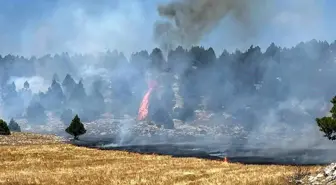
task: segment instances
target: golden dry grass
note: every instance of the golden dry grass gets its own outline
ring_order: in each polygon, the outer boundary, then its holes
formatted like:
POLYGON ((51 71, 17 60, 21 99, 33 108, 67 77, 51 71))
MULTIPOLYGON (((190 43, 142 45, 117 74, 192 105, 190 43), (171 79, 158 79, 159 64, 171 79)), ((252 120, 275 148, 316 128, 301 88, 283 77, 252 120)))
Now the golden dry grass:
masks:
POLYGON ((61 140, 62 139, 58 137, 53 135, 43 135, 31 133, 13 132, 8 136, 4 136, 0 135, 0 146, 5 145, 32 145, 39 144, 37 145, 44 144, 49 144, 56 143, 60 143, 61 140))
MULTIPOLYGON (((234 164, 226 163, 219 161, 214 161, 190 158, 173 158, 168 156, 146 155, 142 155, 125 152, 115 151, 106 151, 77 147, 65 144, 54 142, 55 143, 38 142, 43 140, 34 138, 34 142, 24 145, 13 145, 12 140, 9 145, 3 144, 0 148, 0 185, 22 185, 24 184, 37 185, 43 184, 48 185, 61 185, 80 184, 91 185, 108 184, 114 185, 143 184, 158 185, 163 184, 167 185, 176 184, 182 185, 203 184, 226 184, 230 185, 255 184, 266 184, 271 185, 280 184, 289 184, 288 179, 295 174, 298 168, 310 171, 316 171, 320 167, 298 167, 250 165, 234 164)), ((21 140, 20 137, 27 139, 30 135, 24 134, 17 134, 8 137, 16 137, 15 141, 21 140)), ((0 141, 9 140, 3 138, 9 136, 0 136, 0 141)), ((41 136, 39 138, 45 137, 50 138, 53 137, 41 136)), ((33 138, 38 135, 31 135, 33 138)))

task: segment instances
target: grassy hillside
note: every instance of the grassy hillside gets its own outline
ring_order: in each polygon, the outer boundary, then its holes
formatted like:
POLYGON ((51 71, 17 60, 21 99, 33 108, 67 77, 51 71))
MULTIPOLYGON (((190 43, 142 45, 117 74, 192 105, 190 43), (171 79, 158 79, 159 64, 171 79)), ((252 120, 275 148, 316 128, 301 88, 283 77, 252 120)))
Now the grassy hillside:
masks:
POLYGON ((219 161, 214 161, 190 158, 173 158, 168 156, 142 155, 125 152, 115 151, 104 151, 77 147, 61 143, 57 137, 32 134, 16 133, 11 136, 0 136, 0 184, 7 185, 32 184, 36 185, 81 184, 91 185, 108 184, 120 185, 131 184, 150 184, 154 185, 163 184, 169 185, 174 184, 228 184, 232 185, 251 184, 289 184, 288 180, 299 171, 316 171, 320 167, 299 167, 277 166, 247 165, 226 163, 219 161))

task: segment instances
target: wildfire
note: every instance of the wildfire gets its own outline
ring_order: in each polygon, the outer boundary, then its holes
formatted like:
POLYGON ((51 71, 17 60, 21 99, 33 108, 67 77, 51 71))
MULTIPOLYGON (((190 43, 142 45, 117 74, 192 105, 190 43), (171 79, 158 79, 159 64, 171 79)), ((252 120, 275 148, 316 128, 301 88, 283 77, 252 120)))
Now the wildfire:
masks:
POLYGON ((228 159, 226 158, 228 157, 224 157, 224 161, 225 163, 229 163, 228 159))
POLYGON ((150 81, 149 84, 149 88, 147 92, 143 98, 143 99, 140 106, 138 114, 138 118, 136 118, 140 121, 142 121, 146 118, 148 114, 149 98, 153 90, 153 89, 157 87, 157 82, 155 81, 150 81))

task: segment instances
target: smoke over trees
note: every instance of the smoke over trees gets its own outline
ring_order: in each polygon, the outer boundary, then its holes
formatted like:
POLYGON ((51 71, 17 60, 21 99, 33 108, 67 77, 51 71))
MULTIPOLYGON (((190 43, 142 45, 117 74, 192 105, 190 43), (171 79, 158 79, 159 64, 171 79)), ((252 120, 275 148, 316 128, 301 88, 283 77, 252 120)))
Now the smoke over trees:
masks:
POLYGON ((9 130, 15 132, 21 132, 21 129, 17 122, 13 119, 11 119, 8 125, 9 130))
MULTIPOLYGON (((154 30, 156 40, 160 45, 162 49, 166 52, 177 47, 178 45, 182 45, 184 47, 190 47, 199 44, 203 37, 213 30, 225 16, 232 16, 236 21, 242 25, 246 34, 252 34, 256 31, 257 25, 253 19, 257 14, 258 10, 258 5, 266 6, 268 1, 262 0, 251 1, 247 0, 192 0, 181 0, 179 1, 175 1, 162 5, 158 6, 157 11, 160 16, 167 19, 166 21, 157 21, 154 30)), ((262 12, 267 12, 266 7, 262 12)))
MULTIPOLYGON (((225 50, 218 54, 211 48, 205 48, 197 45, 187 49, 181 46, 168 52, 167 58, 163 56, 163 51, 156 47, 153 51, 142 51, 132 54, 129 59, 119 52, 107 52, 94 55, 60 55, 27 58, 9 55, 4 57, 0 57, 0 71, 9 71, 1 82, 1 114, 5 119, 14 118, 15 120, 28 119, 29 124, 35 124, 45 123, 52 115, 67 124, 74 115, 78 114, 85 123, 99 119, 106 113, 118 116, 128 115, 135 118, 141 101, 148 88, 147 80, 156 79, 160 87, 157 97, 163 108, 176 119, 182 120, 186 124, 190 123, 197 118, 196 112, 202 110, 220 115, 228 114, 232 116, 235 123, 244 125, 247 130, 252 130, 256 128, 282 126, 290 132, 290 128, 299 128, 304 125, 317 126, 314 122, 315 117, 324 116, 328 110, 329 101, 336 93, 336 82, 330 79, 335 78, 335 72, 336 43, 331 43, 313 40, 299 44, 291 48, 282 48, 272 44, 263 52, 259 46, 252 46, 246 51, 238 50, 232 53, 225 50), (30 65, 28 72, 10 73, 17 70, 15 63, 25 61, 30 65), (44 79, 47 88, 41 88, 40 84, 30 79, 38 75, 44 79), (64 73, 58 73, 63 66, 78 66, 64 73), (82 66, 77 63, 81 61, 85 61, 82 66), (44 74, 35 71, 49 71, 44 74), (23 79, 21 85, 17 79, 23 79), (53 68, 48 67, 53 63, 53 68)), ((216 124, 227 124, 222 119, 216 124)))

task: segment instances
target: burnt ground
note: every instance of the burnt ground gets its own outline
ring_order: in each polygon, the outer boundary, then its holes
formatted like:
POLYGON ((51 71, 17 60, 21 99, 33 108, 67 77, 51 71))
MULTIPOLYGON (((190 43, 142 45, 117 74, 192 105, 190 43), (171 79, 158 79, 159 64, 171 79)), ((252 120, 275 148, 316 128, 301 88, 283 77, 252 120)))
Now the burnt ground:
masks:
POLYGON ((225 156, 230 162, 246 164, 263 164, 267 165, 271 164, 282 165, 325 165, 336 161, 336 149, 304 149, 288 150, 277 148, 250 148, 239 146, 201 146, 194 144, 159 144, 137 145, 127 145, 121 146, 110 144, 108 143, 113 143, 113 138, 104 138, 106 139, 98 140, 72 141, 69 143, 79 146, 93 148, 101 150, 109 150, 133 152, 143 154, 169 155, 175 157, 191 157, 214 160, 222 160, 225 156))
MULTIPOLYGON (((271 128, 263 126, 258 127, 252 135, 246 133, 242 127, 219 115, 211 120, 200 120, 189 123, 184 123, 175 119, 175 129, 173 130, 159 128, 154 125, 150 125, 143 122, 135 122, 133 118, 125 118, 117 119, 110 115, 104 115, 101 119, 88 123, 84 123, 85 127, 88 131, 85 135, 81 137, 81 141, 71 142, 72 144, 85 147, 89 147, 104 150, 120 150, 147 154, 170 155, 176 157, 194 157, 206 159, 221 160, 226 156, 232 162, 236 162, 248 164, 276 164, 299 165, 326 164, 336 161, 336 150, 335 145, 324 139, 317 128, 306 126, 299 131, 295 131, 288 125, 271 125, 271 128), (214 146, 202 145, 199 143, 211 143, 220 141, 235 142, 230 144, 211 144, 214 146), (123 146, 111 145, 107 145, 111 143, 123 143, 123 146), (160 143, 171 143, 169 144, 147 144, 154 141, 160 143), (306 149, 296 149, 295 146, 302 146, 304 145, 306 149), (191 143, 193 144, 176 144, 182 141, 191 143), (275 146, 280 148, 266 148, 266 146, 275 146), (247 145, 245 140, 252 141, 247 145), (226 123, 224 124, 218 124, 220 121, 226 123), (313 149, 318 147, 323 149, 313 149), (288 145, 291 149, 286 148, 288 145)), ((53 134, 67 138, 71 136, 64 132, 66 125, 61 122, 55 115, 49 114, 49 119, 46 125, 31 125, 25 120, 18 120, 23 131, 36 133, 53 134)))

